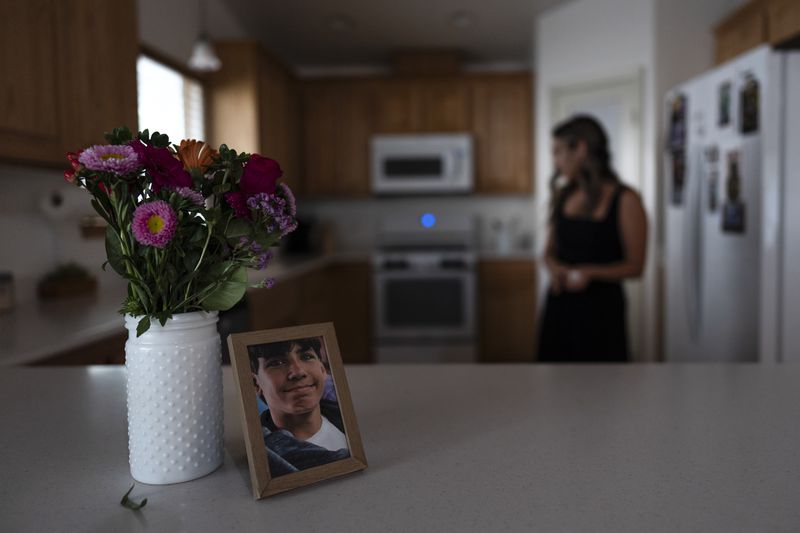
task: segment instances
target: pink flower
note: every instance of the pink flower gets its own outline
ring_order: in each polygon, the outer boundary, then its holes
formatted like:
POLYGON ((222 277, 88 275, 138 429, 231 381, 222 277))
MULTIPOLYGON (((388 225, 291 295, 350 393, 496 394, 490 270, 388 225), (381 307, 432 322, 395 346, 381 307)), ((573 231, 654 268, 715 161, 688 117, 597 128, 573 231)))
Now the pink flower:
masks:
POLYGON ((224 196, 229 205, 233 208, 235 218, 250 218, 250 214, 248 208, 246 199, 242 193, 239 192, 235 193, 228 193, 224 196))
POLYGON ((140 243, 146 246, 152 246, 163 249, 171 240, 177 230, 177 215, 167 201, 157 200, 139 205, 134 212, 132 224, 132 229, 135 239, 140 243))
POLYGON ((246 205, 249 199, 259 194, 273 194, 276 189, 276 183, 283 173, 277 161, 252 153, 245 167, 239 183, 239 191, 230 193, 225 196, 226 200, 233 209, 237 218, 251 218, 246 205))
MULTIPOLYGON (((139 158, 133 148, 128 145, 96 145, 83 150, 77 157, 78 162, 90 170, 101 172, 109 172, 119 176, 123 176, 135 172, 139 167, 139 158)), ((68 153, 68 157, 72 163, 73 156, 68 153)))
POLYGON ((137 155, 152 179, 153 190, 156 194, 164 187, 175 189, 182 187, 192 187, 192 179, 188 172, 183 168, 183 164, 166 148, 158 148, 145 144, 138 140, 132 140, 130 145, 137 155))

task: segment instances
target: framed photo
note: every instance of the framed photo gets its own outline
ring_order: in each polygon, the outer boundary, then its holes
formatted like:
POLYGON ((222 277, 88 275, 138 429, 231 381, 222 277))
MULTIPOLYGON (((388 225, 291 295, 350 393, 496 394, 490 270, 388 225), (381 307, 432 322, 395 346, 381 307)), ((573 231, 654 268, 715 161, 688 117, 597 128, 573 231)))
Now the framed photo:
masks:
POLYGON ((334 477, 365 469, 367 463, 332 322, 234 334, 227 337, 242 416, 253 494, 258 499, 334 477))

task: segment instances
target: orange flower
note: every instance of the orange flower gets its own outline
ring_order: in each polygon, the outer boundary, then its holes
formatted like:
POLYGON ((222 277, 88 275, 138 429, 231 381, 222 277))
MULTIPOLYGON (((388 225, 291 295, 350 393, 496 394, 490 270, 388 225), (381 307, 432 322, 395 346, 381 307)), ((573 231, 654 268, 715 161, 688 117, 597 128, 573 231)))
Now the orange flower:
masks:
POLYGON ((193 139, 189 140, 182 140, 178 150, 178 156, 184 167, 187 171, 198 170, 202 173, 206 172, 209 166, 213 165, 213 160, 218 154, 215 150, 211 149, 207 143, 193 139))

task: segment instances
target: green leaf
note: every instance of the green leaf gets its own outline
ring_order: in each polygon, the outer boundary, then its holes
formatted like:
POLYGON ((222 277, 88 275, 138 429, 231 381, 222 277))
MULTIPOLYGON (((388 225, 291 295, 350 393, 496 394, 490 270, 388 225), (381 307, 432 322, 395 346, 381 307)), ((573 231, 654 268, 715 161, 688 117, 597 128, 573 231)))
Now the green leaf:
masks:
POLYGON ((247 272, 245 267, 239 267, 231 276, 228 281, 223 283, 201 303, 202 308, 207 311, 219 310, 222 311, 230 309, 241 300, 245 293, 247 286, 247 272))
POLYGON ((139 322, 137 326, 137 338, 146 332, 150 327, 150 317, 145 315, 139 322))
POLYGON ((247 220, 239 218, 234 218, 229 223, 225 232, 225 236, 229 239, 237 239, 241 237, 250 235, 251 231, 251 225, 247 220))
POLYGON ((107 141, 111 144, 118 145, 124 144, 133 139, 131 130, 126 126, 115 128, 110 132, 105 132, 104 136, 107 141))
POLYGON ((122 253, 120 240, 118 235, 110 225, 106 229, 105 247, 107 255, 108 263, 119 275, 126 277, 125 261, 122 253))
POLYGON ((121 500, 120 504, 125 507, 129 509, 137 511, 144 507, 147 502, 147 498, 143 499, 140 503, 135 502, 129 498, 129 496, 135 486, 135 484, 130 487, 130 488, 124 495, 121 500))

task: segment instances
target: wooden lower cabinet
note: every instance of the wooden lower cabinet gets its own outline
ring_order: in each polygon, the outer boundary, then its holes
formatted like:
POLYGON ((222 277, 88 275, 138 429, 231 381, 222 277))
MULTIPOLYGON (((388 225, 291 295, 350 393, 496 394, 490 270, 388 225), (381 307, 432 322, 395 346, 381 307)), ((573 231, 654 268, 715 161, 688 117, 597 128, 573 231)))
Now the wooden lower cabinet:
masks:
POLYGON ((116 364, 125 364, 125 346, 128 336, 127 330, 119 333, 55 355, 46 359, 32 363, 28 366, 70 366, 116 364))
POLYGON ((538 338, 536 323, 537 311, 536 267, 534 260, 482 260, 479 264, 479 361, 487 363, 530 362, 536 360, 536 345, 538 338))
POLYGON ((247 295, 251 330, 269 329, 323 322, 333 322, 343 361, 347 364, 370 363, 374 361, 371 327, 371 267, 367 261, 334 262, 320 269, 278 283, 271 289, 256 289, 249 291, 247 295))

